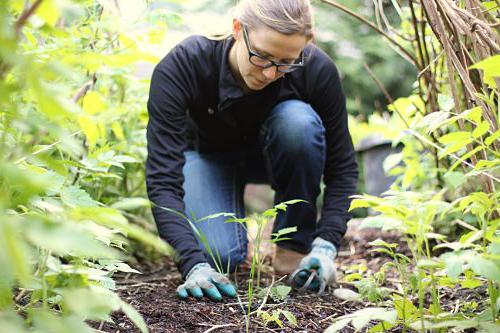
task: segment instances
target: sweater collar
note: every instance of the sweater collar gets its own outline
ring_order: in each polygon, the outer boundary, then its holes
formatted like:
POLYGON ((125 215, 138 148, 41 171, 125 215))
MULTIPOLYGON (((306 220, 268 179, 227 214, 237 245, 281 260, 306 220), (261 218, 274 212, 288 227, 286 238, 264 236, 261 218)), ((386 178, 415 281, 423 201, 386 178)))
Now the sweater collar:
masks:
POLYGON ((230 36, 223 41, 222 54, 220 66, 219 79, 219 98, 220 104, 223 104, 226 100, 239 98, 244 95, 243 91, 237 82, 231 71, 229 63, 229 56, 230 50, 233 44, 234 44, 234 40, 232 36, 230 36))

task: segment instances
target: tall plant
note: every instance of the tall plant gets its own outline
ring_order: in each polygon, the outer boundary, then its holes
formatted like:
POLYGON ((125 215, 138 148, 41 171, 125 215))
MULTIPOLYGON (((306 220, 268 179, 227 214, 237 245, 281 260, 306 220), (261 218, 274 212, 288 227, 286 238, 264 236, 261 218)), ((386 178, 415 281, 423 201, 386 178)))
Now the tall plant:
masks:
MULTIPOLYGON (((372 77, 390 102, 389 110, 399 115, 405 125, 397 141, 405 144, 402 151, 386 160, 385 167, 388 172, 400 177, 383 198, 361 195, 353 201, 351 208, 370 207, 381 214, 365 220, 364 226, 401 230, 412 253, 412 274, 404 288, 405 300, 393 294, 390 301, 398 318, 388 318, 374 310, 373 318, 392 326, 398 322, 406 327, 418 330, 443 330, 453 327, 464 329, 474 327, 484 331, 499 330, 500 259, 498 226, 499 216, 498 169, 500 165, 499 142, 499 117, 500 39, 498 29, 499 1, 410 0, 403 5, 393 1, 401 15, 401 24, 399 29, 370 22, 334 1, 324 0, 339 9, 350 14, 377 31, 419 70, 415 94, 394 101, 376 77, 372 77), (486 288, 488 297, 474 309, 461 309, 457 312, 447 312, 439 302, 446 286, 458 286, 469 289, 486 288), (438 231, 453 224, 459 231, 458 235, 442 234, 438 231), (438 249, 446 252, 438 256, 433 251, 438 249)), ((337 320, 332 331, 350 322, 354 324, 353 316, 337 320)), ((380 16, 384 16, 383 7, 378 6, 380 16)))
POLYGON ((145 156, 145 99, 148 83, 132 74, 136 60, 157 62, 157 58, 143 51, 142 42, 157 39, 163 23, 151 21, 148 30, 135 32, 127 28, 133 23, 115 15, 112 7, 105 8, 96 0, 67 1, 43 0, 22 1, 9 0, 0 2, 0 297, 0 328, 8 332, 41 331, 74 332, 92 332, 85 320, 108 321, 111 311, 122 310, 144 332, 148 330, 140 315, 114 292, 113 274, 118 271, 139 273, 124 262, 129 238, 137 239, 164 253, 169 253, 167 246, 158 238, 133 222, 148 224, 135 213, 148 207, 148 201, 139 197, 143 194, 142 162, 145 156))

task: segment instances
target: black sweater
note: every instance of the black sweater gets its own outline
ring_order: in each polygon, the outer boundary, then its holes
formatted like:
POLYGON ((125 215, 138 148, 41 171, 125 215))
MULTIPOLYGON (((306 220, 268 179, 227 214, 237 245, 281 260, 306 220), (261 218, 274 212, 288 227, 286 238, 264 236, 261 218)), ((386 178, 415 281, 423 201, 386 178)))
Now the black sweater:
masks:
POLYGON ((160 236, 174 248, 178 255, 178 267, 183 276, 197 263, 206 261, 189 223, 181 217, 157 206, 165 207, 184 213, 183 168, 185 161, 183 153, 186 149, 195 149, 201 152, 227 152, 243 150, 255 144, 260 127, 274 106, 279 102, 290 99, 298 99, 310 104, 320 117, 326 130, 327 155, 324 176, 325 189, 323 207, 316 235, 338 246, 347 228, 346 224, 350 216, 347 212, 350 203, 349 196, 355 193, 358 173, 352 141, 348 129, 344 95, 336 66, 325 53, 311 43, 305 48, 306 66, 286 75, 270 84, 263 89, 249 94, 243 94, 229 68, 228 56, 230 48, 234 41, 231 37, 224 40, 211 40, 201 36, 191 36, 180 43, 169 52, 155 68, 152 77, 148 105, 149 120, 147 128, 147 141, 148 155, 146 163, 146 178, 148 195, 153 204, 153 213, 160 236))

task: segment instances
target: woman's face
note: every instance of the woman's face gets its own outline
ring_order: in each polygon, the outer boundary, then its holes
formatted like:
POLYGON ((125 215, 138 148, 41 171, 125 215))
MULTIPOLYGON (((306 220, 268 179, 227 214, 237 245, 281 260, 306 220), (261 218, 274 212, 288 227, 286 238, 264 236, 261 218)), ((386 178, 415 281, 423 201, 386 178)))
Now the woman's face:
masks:
MULTIPOLYGON (((299 57, 307 42, 307 38, 303 35, 298 34, 290 35, 282 34, 264 26, 254 29, 247 28, 248 44, 250 50, 277 63, 291 63, 299 57)), ((252 90, 260 90, 284 75, 284 73, 278 72, 276 66, 272 66, 268 68, 261 68, 253 64, 249 60, 249 52, 244 37, 243 26, 235 19, 233 22, 233 34, 236 40, 234 46, 236 66, 238 73, 236 73, 248 88, 252 90)))

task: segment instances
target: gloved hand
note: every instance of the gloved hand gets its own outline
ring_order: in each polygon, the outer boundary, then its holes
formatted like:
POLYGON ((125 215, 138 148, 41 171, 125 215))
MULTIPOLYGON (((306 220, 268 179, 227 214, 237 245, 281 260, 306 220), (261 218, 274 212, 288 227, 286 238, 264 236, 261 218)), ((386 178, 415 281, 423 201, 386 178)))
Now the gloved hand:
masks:
POLYGON ((207 263, 199 263, 192 267, 188 274, 187 274, 185 283, 181 285, 177 288, 177 295, 183 299, 187 298, 189 294, 198 299, 201 299, 204 295, 213 300, 219 301, 222 300, 222 295, 232 297, 236 297, 236 290, 234 286, 227 277, 222 274, 217 272, 207 263))
POLYGON ((291 275, 289 280, 291 286, 300 290, 308 290, 316 292, 321 295, 327 286, 335 282, 336 276, 336 268, 334 260, 335 260, 337 253, 336 247, 331 243, 317 236, 312 243, 312 248, 309 254, 301 260, 297 268, 291 275))

